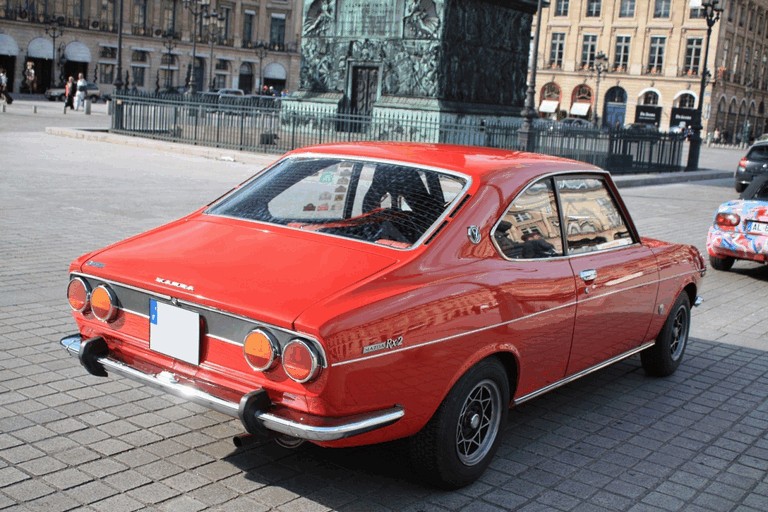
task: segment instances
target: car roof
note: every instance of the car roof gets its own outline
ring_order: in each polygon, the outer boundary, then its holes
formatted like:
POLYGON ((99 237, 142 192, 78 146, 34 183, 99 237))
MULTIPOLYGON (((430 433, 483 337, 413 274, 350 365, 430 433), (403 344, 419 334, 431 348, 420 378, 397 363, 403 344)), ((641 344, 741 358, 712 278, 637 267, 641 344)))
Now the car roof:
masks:
POLYGON ((465 174, 474 177, 480 177, 500 171, 514 169, 530 169, 532 175, 565 170, 603 171, 591 164, 548 155, 481 147, 458 145, 398 142, 355 142, 318 145, 301 148, 287 154, 291 156, 318 154, 393 161, 421 167, 427 166, 465 174))

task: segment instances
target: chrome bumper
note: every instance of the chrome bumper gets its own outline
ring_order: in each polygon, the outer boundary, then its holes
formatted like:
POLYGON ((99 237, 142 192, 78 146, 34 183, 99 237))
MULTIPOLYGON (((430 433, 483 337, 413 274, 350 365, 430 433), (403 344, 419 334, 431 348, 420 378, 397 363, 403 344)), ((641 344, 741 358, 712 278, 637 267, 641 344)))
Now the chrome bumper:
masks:
POLYGON ((259 435, 272 432, 312 441, 332 441, 347 438, 390 425, 404 416, 404 410, 400 407, 396 406, 386 410, 338 418, 330 418, 297 413, 288 409, 280 410, 271 404, 264 390, 258 390, 244 395, 239 402, 225 400, 188 384, 179 383, 172 373, 165 371, 154 374, 145 373, 109 357, 109 351, 105 341, 100 337, 83 340, 79 334, 63 337, 59 343, 73 356, 78 357, 82 365, 93 375, 106 376, 108 371, 159 389, 230 416, 239 417, 248 432, 259 435))

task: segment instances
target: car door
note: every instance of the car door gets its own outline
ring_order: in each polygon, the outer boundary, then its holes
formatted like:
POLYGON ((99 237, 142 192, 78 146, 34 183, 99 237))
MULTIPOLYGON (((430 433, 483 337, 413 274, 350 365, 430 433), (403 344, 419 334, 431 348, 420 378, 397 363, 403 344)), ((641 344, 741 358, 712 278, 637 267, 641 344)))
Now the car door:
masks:
POLYGON ((651 250, 641 244, 633 227, 603 176, 599 175, 561 176, 556 179, 558 195, 562 210, 566 249, 576 281, 576 314, 572 345, 566 375, 574 374, 636 349, 644 342, 653 316, 658 286, 658 270, 656 260, 651 250))
POLYGON ((520 361, 518 383, 514 398, 526 397, 533 393, 561 380, 565 374, 571 348, 576 308, 574 276, 567 257, 565 257, 553 178, 545 178, 532 184, 515 197, 503 216, 494 227, 492 237, 495 246, 506 261, 499 261, 490 274, 502 277, 500 286, 494 287, 504 332, 504 337, 514 344, 520 361))

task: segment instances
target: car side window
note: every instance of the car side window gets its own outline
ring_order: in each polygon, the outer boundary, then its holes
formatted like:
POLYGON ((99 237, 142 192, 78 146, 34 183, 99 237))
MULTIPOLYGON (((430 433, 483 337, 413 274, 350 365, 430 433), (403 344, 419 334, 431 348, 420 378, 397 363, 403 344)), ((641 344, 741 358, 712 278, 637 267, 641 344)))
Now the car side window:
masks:
POLYGON ((577 254, 629 245, 633 242, 627 223, 610 192, 604 180, 596 178, 560 178, 556 180, 566 226, 566 241, 569 254, 577 254))
POLYGON ((563 250, 558 209, 552 179, 544 179, 530 186, 516 197, 493 231, 493 240, 500 252, 506 257, 512 259, 536 259, 562 256, 563 250))

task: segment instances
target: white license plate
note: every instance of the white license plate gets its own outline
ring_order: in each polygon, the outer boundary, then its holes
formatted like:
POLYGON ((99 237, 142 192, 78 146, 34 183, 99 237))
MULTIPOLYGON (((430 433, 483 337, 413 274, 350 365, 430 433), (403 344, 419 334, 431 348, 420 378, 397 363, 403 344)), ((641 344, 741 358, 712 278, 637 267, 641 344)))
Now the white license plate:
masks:
POLYGON ((768 223, 758 222, 747 222, 747 231, 751 233, 761 234, 764 235, 768 235, 768 223))
POLYGON ((150 298, 150 315, 150 349, 169 356, 195 365, 199 364, 200 342, 200 325, 199 314, 165 303, 150 298))

